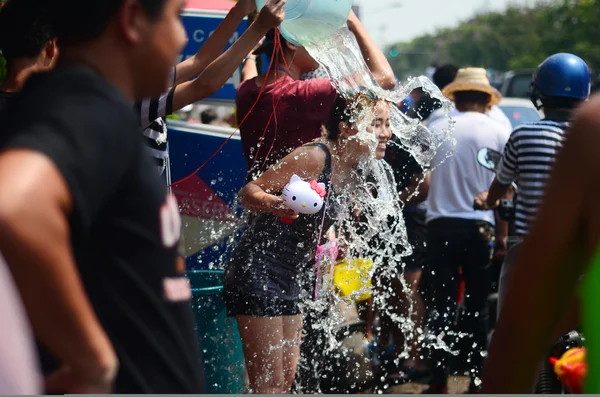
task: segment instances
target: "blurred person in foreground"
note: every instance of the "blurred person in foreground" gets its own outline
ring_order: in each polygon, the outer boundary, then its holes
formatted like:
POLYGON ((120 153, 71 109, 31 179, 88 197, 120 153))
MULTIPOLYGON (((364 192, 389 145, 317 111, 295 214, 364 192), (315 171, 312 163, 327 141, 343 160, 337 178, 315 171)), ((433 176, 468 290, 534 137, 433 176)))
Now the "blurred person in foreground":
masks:
POLYGON ((8 0, 0 9, 0 50, 7 63, 7 74, 6 79, 0 87, 0 110, 21 90, 26 81, 33 73, 44 72, 53 68, 58 57, 58 49, 56 43, 54 30, 48 18, 47 12, 42 8, 34 8, 28 7, 27 3, 19 0, 8 0))
POLYGON ((191 293, 183 262, 177 260, 180 225, 178 206, 156 174, 146 172, 152 161, 144 152, 136 118, 131 106, 132 101, 156 95, 165 89, 172 61, 185 43, 185 32, 181 22, 184 0, 89 0, 83 14, 79 0, 20 0, 32 8, 47 7, 61 47, 61 59, 55 70, 30 77, 21 93, 9 103, 0 117, 5 132, 0 141, 0 246, 20 291, 38 340, 57 365, 46 361, 46 393, 202 393, 204 389, 200 355, 190 303, 191 293))
POLYGON ((598 160, 600 141, 600 96, 596 95, 577 111, 548 181, 545 197, 516 258, 513 271, 508 277, 506 298, 489 349, 484 373, 482 393, 530 393, 537 371, 540 358, 544 356, 557 336, 555 331, 573 304, 581 289, 587 296, 582 302, 582 315, 583 332, 586 338, 588 372, 584 391, 588 394, 600 394, 600 344, 598 340, 600 325, 597 308, 600 298, 598 281, 600 276, 600 208, 597 204, 600 175, 598 160))
MULTIPOLYGON (((455 123, 453 134, 457 145, 446 142, 439 148, 431 164, 430 186, 427 201, 427 268, 432 285, 432 307, 428 328, 435 338, 446 336, 454 339, 449 345, 463 344, 452 324, 457 310, 457 296, 460 268, 463 275, 467 292, 464 304, 466 313, 461 320, 462 330, 469 335, 469 348, 461 351, 462 364, 467 366, 472 379, 479 378, 487 343, 488 325, 487 299, 491 289, 490 264, 493 245, 500 252, 505 251, 507 224, 496 219, 493 211, 476 211, 473 207, 473 196, 493 182, 494 174, 477 163, 477 152, 486 147, 502 152, 511 130, 485 115, 489 105, 498 104, 502 95, 490 85, 484 68, 467 68, 459 70, 454 81, 443 89, 443 94, 455 102, 457 111, 453 118, 455 123)), ((432 391, 442 391, 446 385, 449 354, 441 349, 432 349, 433 370, 432 391)), ((450 122, 446 117, 429 125, 432 131, 449 128, 450 122)))
POLYGON ((42 393, 42 379, 33 341, 33 334, 25 310, 21 301, 19 292, 14 284, 11 274, 2 256, 0 256, 0 315, 2 322, 0 329, 0 338, 2 345, 0 352, 0 395, 33 395, 42 393))

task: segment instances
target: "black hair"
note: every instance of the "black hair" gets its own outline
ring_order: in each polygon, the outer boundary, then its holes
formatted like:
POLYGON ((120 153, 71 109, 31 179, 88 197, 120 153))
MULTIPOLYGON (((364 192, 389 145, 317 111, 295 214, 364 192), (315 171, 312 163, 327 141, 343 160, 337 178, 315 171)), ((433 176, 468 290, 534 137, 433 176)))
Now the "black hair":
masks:
POLYGON ((474 104, 479 105, 488 105, 491 99, 491 95, 487 93, 479 91, 457 91, 453 93, 454 97, 454 101, 457 108, 462 106, 474 104))
POLYGON ((449 84, 454 81, 459 69, 454 65, 450 64, 446 64, 436 69, 433 75, 433 81, 436 86, 441 90, 449 84))
POLYGON ((581 104, 582 100, 574 98, 566 97, 544 97, 540 99, 543 108, 550 109, 573 109, 581 104))
POLYGON ((200 116, 201 118, 201 122, 204 124, 209 124, 214 121, 218 119, 218 116, 216 111, 214 108, 210 108, 203 111, 200 116))
MULTIPOLYGON (((261 47, 254 53, 260 54, 265 53, 270 60, 275 48, 275 36, 276 32, 275 29, 270 29, 267 33, 264 41, 261 47)), ((287 40, 282 36, 284 35, 279 34, 280 42, 284 52, 288 50, 287 44, 287 40)), ((278 53, 275 57, 279 57, 282 55, 278 53)))
MULTIPOLYGON (((39 2, 47 3, 52 11, 53 21, 60 44, 75 45, 84 44, 97 38, 105 31, 111 20, 119 11, 124 4, 124 0, 88 0, 84 2, 80 0, 35 0, 39 2)), ((151 19, 158 19, 162 13, 167 0, 137 0, 141 7, 151 19)))
POLYGON ((342 96, 338 95, 330 111, 329 117, 326 123, 327 133, 327 138, 331 140, 337 140, 340 134, 340 129, 339 125, 341 122, 350 123, 351 121, 351 116, 350 109, 348 109, 348 100, 342 96))
POLYGON ((37 58, 41 53, 48 42, 55 38, 55 33, 46 8, 43 1, 35 0, 9 0, 0 10, 0 49, 5 59, 9 62, 15 59, 24 58, 37 58))

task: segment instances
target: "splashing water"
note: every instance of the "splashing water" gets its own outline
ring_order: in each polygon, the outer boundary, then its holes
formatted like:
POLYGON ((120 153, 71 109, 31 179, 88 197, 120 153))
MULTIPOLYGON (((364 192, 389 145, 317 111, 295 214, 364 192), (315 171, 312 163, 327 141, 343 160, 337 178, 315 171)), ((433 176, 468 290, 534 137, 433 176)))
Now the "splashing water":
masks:
MULTIPOLYGON (((375 112, 372 106, 352 109, 356 117, 352 121, 359 133, 350 139, 357 139, 367 144, 371 150, 372 158, 362 161, 353 172, 354 183, 344 190, 336 193, 329 207, 337 210, 330 211, 338 236, 348 243, 346 259, 365 258, 372 260, 373 265, 365 275, 361 275, 363 287, 345 299, 333 294, 333 302, 319 301, 315 302, 307 295, 304 300, 304 309, 327 314, 326 306, 331 305, 338 308, 312 325, 313 330, 320 330, 323 337, 319 347, 340 356, 346 356, 341 373, 328 366, 318 369, 318 360, 313 357, 301 357, 299 366, 310 369, 316 376, 329 385, 329 392, 344 392, 344 387, 331 389, 331 383, 347 384, 347 378, 360 379, 355 368, 361 368, 364 373, 363 361, 371 359, 367 349, 348 348, 342 345, 349 335, 339 338, 339 332, 352 309, 352 298, 371 291, 366 282, 375 276, 388 280, 394 278, 401 280, 403 292, 408 295, 410 288, 398 270, 397 264, 403 263, 402 259, 413 252, 408 240, 402 214, 403 207, 393 177, 391 166, 383 160, 377 161, 374 156, 378 141, 374 134, 366 130, 375 118, 375 112), (361 216, 357 220, 357 209, 361 216)), ((306 46, 308 51, 327 71, 336 90, 343 95, 352 96, 364 87, 392 104, 399 104, 416 89, 421 89, 441 103, 443 111, 448 119, 452 104, 429 79, 422 77, 412 78, 392 91, 386 91, 380 87, 366 65, 355 38, 346 27, 329 38, 306 46)), ((453 145, 451 119, 448 129, 432 132, 416 119, 409 118, 395 106, 390 106, 391 130, 400 140, 401 147, 411 154, 424 169, 431 170, 430 163, 440 146, 450 147, 446 155, 450 156, 453 145)), ((392 312, 389 308, 398 298, 392 288, 380 288, 374 295, 374 305, 380 313, 385 313, 405 333, 404 352, 408 351, 413 338, 424 334, 424 329, 417 329, 411 320, 392 312)), ((431 344, 433 348, 442 349, 455 355, 439 336, 431 344)), ((413 312, 413 301, 408 311, 413 312)), ((323 354, 321 350, 313 353, 323 354)), ((297 385, 301 391, 303 385, 297 385)))
MULTIPOLYGON (((302 356, 298 366, 320 382, 322 387, 317 386, 316 391, 344 392, 349 389, 359 391, 373 374, 372 355, 364 341, 367 332, 352 331, 352 324, 358 321, 354 299, 364 294, 372 294, 374 306, 378 312, 386 314, 405 333, 404 352, 408 351, 415 336, 423 340, 424 330, 417 328, 412 320, 394 313, 390 308, 398 299, 397 294, 390 286, 380 286, 376 292, 366 286, 371 278, 400 279, 404 293, 409 295, 410 289, 398 268, 404 258, 412 253, 402 215, 403 206, 396 187, 391 166, 383 160, 374 160, 374 153, 379 142, 372 132, 367 131, 375 118, 375 111, 371 106, 363 109, 354 108, 355 117, 352 121, 359 133, 350 139, 356 139, 368 145, 373 156, 360 162, 350 179, 354 182, 341 191, 335 191, 327 208, 333 220, 337 237, 347 242, 346 258, 349 264, 354 259, 368 258, 373 264, 361 277, 362 288, 345 297, 334 294, 327 300, 314 300, 311 292, 306 291, 302 298, 303 312, 318 313, 319 320, 309 325, 309 331, 320 334, 313 346, 314 354, 309 357, 302 356), (333 363, 321 364, 318 356, 326 354, 333 358, 333 363)), ((424 77, 411 78, 390 92, 380 88, 364 61, 356 40, 347 28, 343 28, 330 38, 305 46, 308 51, 326 70, 337 92, 350 95, 365 87, 390 103, 399 104, 416 89, 420 89, 439 101, 447 118, 453 106, 430 80, 424 77)), ((448 129, 431 131, 416 119, 409 118, 395 106, 390 106, 391 130, 398 138, 403 149, 410 153, 424 169, 431 170, 430 161, 441 146, 448 147, 448 157, 453 145, 451 121, 448 129)), ((221 222, 207 223, 205 230, 197 236, 201 241, 213 241, 223 234, 221 222)), ((232 237, 223 242, 228 247, 222 258, 209 264, 210 268, 222 268, 234 246, 232 237)), ((454 354, 441 337, 437 335, 431 346, 454 354)), ((237 229, 246 222, 229 219, 231 229, 237 229)), ((297 383, 296 390, 303 391, 305 386, 297 383)), ((270 346, 271 349, 282 348, 286 344, 282 341, 281 346, 270 346)), ((408 311, 413 312, 413 302, 408 311)))

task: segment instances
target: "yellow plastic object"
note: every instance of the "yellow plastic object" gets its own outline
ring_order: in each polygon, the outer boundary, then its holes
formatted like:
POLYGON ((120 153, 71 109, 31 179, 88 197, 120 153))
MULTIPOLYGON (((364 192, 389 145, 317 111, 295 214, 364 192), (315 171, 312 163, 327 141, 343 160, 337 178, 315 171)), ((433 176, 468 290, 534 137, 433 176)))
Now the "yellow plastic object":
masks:
POLYGON ((371 279, 368 275, 374 264, 372 260, 360 258, 350 260, 344 260, 337 263, 334 267, 333 283, 339 295, 343 297, 352 297, 354 301, 359 302, 369 299, 371 295, 369 291, 371 286, 371 279))

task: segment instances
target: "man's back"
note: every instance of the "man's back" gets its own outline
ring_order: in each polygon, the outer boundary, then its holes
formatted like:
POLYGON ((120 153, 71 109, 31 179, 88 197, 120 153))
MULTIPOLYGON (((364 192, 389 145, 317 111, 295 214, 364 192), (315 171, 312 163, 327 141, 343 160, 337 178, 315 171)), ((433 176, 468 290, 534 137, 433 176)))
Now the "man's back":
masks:
MULTIPOLYGON (((498 151, 502 151, 510 133, 506 127, 484 114, 476 112, 458 112, 452 117, 455 122, 453 134, 457 144, 452 148, 450 143, 444 143, 437 152, 432 162, 431 183, 427 203, 427 222, 441 217, 483 220, 494 223, 493 211, 474 211, 473 206, 473 198, 479 191, 485 191, 494 178, 494 173, 486 169, 477 163, 477 152, 483 148, 488 148, 498 151)), ((431 124, 430 129, 448 128, 448 120, 442 119, 431 124)))
POLYGON ((555 160, 556 155, 562 144, 566 130, 569 126, 567 113, 562 117, 558 117, 554 120, 545 119, 541 121, 520 126, 513 131, 507 144, 498 170, 497 181, 504 185, 508 185, 518 179, 519 187, 517 199, 515 222, 518 235, 526 235, 529 224, 534 217, 541 202, 549 175, 555 160))
POLYGON ((166 198, 166 189, 152 171, 150 158, 143 152, 142 141, 131 105, 120 92, 94 72, 81 68, 63 68, 45 75, 32 77, 22 93, 9 104, 2 116, 1 125, 7 129, 2 139, 1 149, 27 149, 42 153, 53 162, 66 182, 72 196, 73 208, 69 220, 73 252, 87 295, 119 358, 120 368, 115 386, 116 393, 202 393, 200 360, 190 304, 190 292, 184 269, 176 265, 176 247, 179 235, 178 210, 174 200, 166 198))

